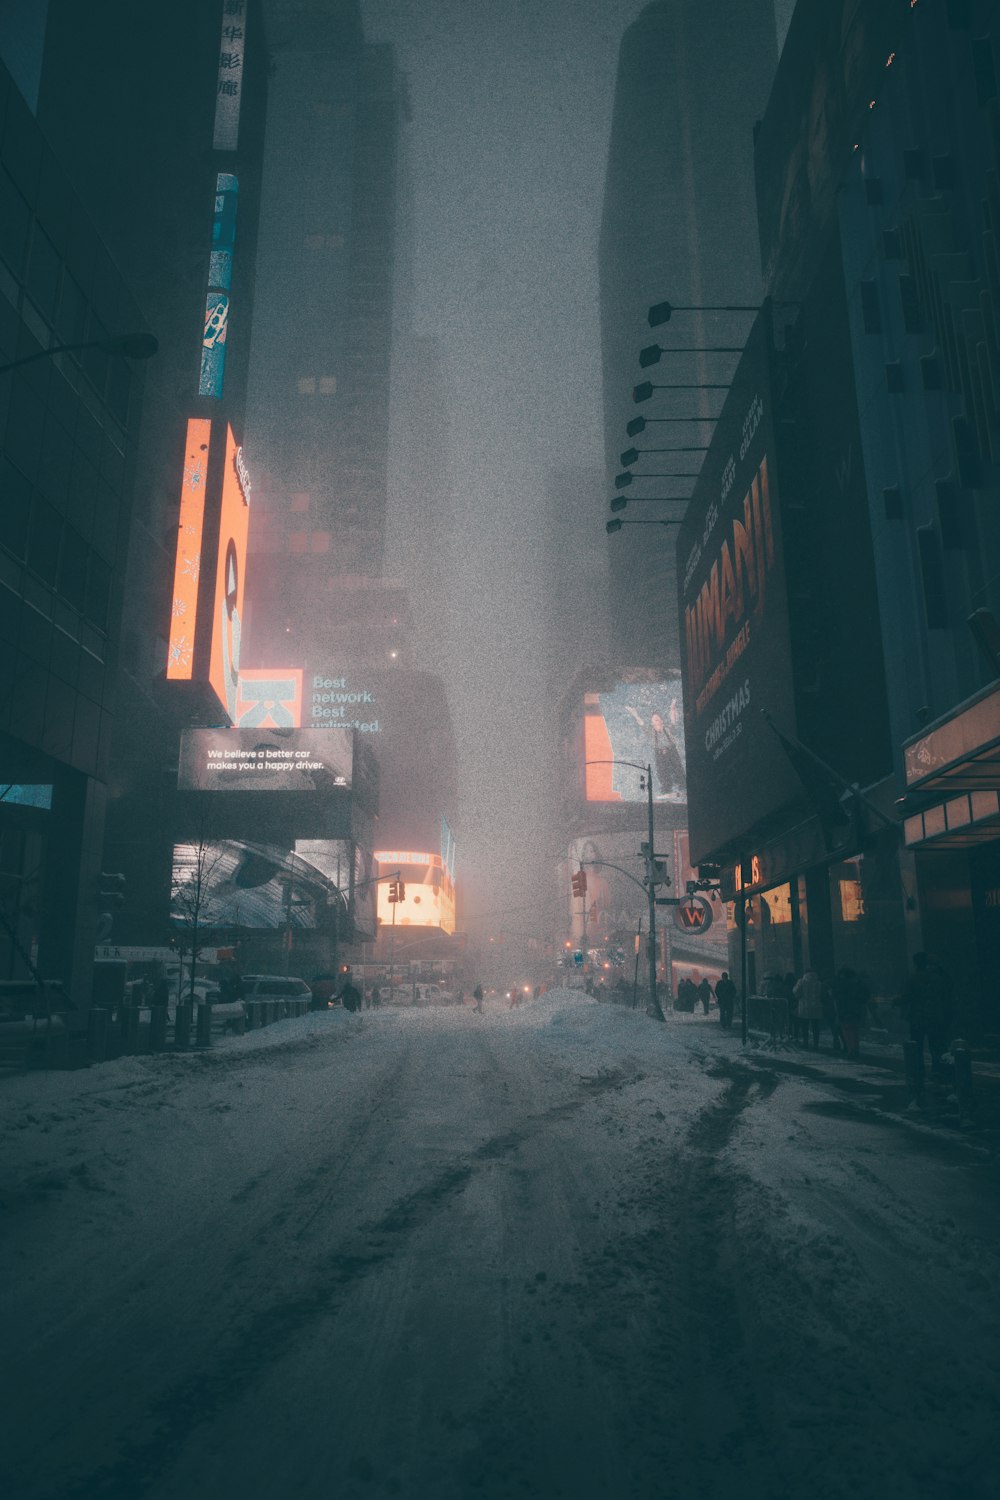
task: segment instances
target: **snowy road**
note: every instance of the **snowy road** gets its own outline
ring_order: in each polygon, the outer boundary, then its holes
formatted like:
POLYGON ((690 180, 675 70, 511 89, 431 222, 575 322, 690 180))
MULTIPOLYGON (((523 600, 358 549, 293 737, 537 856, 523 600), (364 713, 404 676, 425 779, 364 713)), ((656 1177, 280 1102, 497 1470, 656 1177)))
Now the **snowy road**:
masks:
POLYGON ((880 1112, 878 1085, 853 1065, 854 1092, 780 1071, 701 1018, 672 1018, 668 1026, 559 993, 519 1012, 418 1011, 315 1015, 224 1043, 205 1055, 126 1059, 84 1073, 33 1075, 1 1084, 0 1250, 3 1369, 0 1489, 9 1500, 284 1500, 649 1497, 979 1500, 1000 1495, 996 1413, 1000 1384, 997 1163, 989 1151, 880 1112))

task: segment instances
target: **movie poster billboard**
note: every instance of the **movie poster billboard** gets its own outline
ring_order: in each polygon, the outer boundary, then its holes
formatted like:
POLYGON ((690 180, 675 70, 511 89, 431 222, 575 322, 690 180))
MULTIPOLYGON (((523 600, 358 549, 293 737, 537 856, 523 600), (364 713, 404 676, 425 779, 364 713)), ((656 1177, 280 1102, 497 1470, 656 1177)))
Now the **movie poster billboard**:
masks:
POLYGON ((349 731, 294 729, 221 729, 190 729, 182 732, 177 787, 182 791, 234 792, 345 793, 352 787, 353 737, 349 731))
POLYGON ((766 709, 785 733, 795 733, 790 637, 772 412, 771 320, 766 306, 747 341, 679 535, 677 556, 690 843, 693 863, 709 861, 795 793, 794 775, 761 711, 766 709))
POLYGON ((570 929, 578 940, 582 940, 585 914, 588 947, 620 947, 631 942, 642 920, 645 933, 649 899, 641 884, 646 864, 639 848, 644 836, 638 832, 594 833, 574 840, 569 847, 569 865, 571 874, 583 867, 587 883, 586 895, 581 898, 573 897, 567 880, 566 893, 569 903, 570 929))
POLYGON ((585 694, 584 715, 585 796, 589 802, 646 802, 647 794, 637 767, 651 766, 654 802, 682 806, 687 802, 683 702, 680 672, 636 671, 607 690, 585 694))
POLYGON ((212 609, 209 681, 230 720, 235 722, 237 710, 249 521, 249 508, 237 462, 238 447, 231 427, 226 423, 226 445, 220 507, 220 525, 212 609))

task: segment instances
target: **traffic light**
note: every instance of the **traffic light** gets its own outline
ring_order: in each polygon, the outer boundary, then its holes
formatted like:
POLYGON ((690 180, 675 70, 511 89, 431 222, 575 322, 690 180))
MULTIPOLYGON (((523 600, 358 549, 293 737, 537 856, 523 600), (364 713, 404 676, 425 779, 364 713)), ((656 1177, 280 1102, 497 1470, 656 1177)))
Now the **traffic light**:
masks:
POLYGON ((98 942, 107 942, 111 935, 114 924, 114 914, 124 905, 126 879, 125 874, 101 872, 98 879, 98 914, 96 938, 98 942))
POLYGON ((399 884, 395 879, 389 882, 388 898, 389 904, 394 904, 398 902, 399 898, 399 884))
POLYGON ((406 889, 404 881, 400 880, 397 884, 397 888, 398 894, 397 899, 402 902, 405 898, 405 891, 406 889))
POLYGON ((582 868, 577 872, 573 873, 571 879, 573 897, 585 897, 587 889, 587 876, 582 868))

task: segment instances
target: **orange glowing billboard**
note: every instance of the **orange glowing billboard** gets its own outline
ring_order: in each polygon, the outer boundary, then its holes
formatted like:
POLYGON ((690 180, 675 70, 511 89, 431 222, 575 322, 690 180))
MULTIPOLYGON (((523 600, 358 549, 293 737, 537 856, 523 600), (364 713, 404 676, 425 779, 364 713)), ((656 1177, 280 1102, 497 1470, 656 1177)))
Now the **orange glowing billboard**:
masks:
POLYGON ((209 681, 232 722, 236 721, 240 654, 249 516, 249 509, 237 463, 238 446, 231 428, 227 423, 225 464, 223 474, 215 584, 211 624, 211 647, 209 681))
POLYGON ((168 649, 167 679, 189 680, 192 676, 197 625, 198 603, 211 431, 211 420, 194 418, 188 421, 186 438, 168 649))
POLYGON ((377 916, 382 925, 434 927, 451 934, 456 931, 455 889, 450 874, 444 866, 440 855, 425 852, 405 851, 377 851, 375 855, 380 877, 377 889, 377 916), (390 902, 387 876, 394 875, 397 870, 405 887, 404 900, 394 903, 390 902))

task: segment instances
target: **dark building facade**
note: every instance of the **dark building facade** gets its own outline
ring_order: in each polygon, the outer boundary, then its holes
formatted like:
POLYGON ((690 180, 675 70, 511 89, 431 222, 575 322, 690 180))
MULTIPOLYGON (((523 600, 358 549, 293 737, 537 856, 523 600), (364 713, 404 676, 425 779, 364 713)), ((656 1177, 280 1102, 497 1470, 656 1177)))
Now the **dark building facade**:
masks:
POLYGON ((798 4, 755 148, 764 287, 774 299, 759 321, 717 430, 679 546, 692 842, 696 858, 723 865, 723 887, 747 918, 734 936, 734 960, 746 955, 751 989, 770 973, 849 966, 863 970, 886 1025, 913 952, 928 949, 954 978, 957 1029, 974 1034, 997 1029, 997 872, 1000 717, 995 440, 991 377, 993 271, 990 185, 996 174, 995 23, 984 6, 915 7, 900 4, 798 4))
MULTIPOLYGON (((0 376, 0 673, 0 978, 22 978, 33 965, 44 978, 63 981, 79 1003, 87 1001, 98 927, 106 795, 116 715, 122 708, 116 689, 144 368, 94 347, 33 361, 0 376)), ((0 366, 58 345, 88 343, 143 330, 143 315, 91 216, 89 196, 46 139, 6 71, 0 65, 0 366)))
MULTIPOLYGON (((692 0, 658 0, 645 8, 623 37, 619 56, 599 251, 605 438, 608 492, 621 467, 620 454, 634 445, 641 452, 634 473, 676 473, 678 480, 658 478, 634 485, 635 495, 691 494, 690 472, 698 469, 701 452, 678 452, 674 457, 652 450, 696 448, 708 442, 721 393, 699 387, 726 382, 736 360, 727 354, 670 354, 649 374, 654 381, 697 388, 655 392, 651 402, 636 407, 630 393, 640 378, 638 351, 654 339, 678 349, 738 346, 749 324, 746 316, 677 313, 667 327, 651 335, 646 310, 666 299, 678 306, 758 304, 760 288, 753 172, 753 126, 764 110, 777 59, 772 0, 725 0, 709 8, 692 0), (630 440, 625 425, 640 413, 647 419, 646 431, 630 440)), ((677 668, 679 661, 674 609, 673 540, 670 531, 627 526, 609 540, 612 650, 622 663, 657 662, 677 668)), ((628 511, 628 521, 676 514, 679 508, 640 506, 628 511)))
POLYGON ((126 900, 113 921, 116 942, 163 943, 168 933, 178 746, 181 729, 192 723, 227 723, 236 663, 233 658, 243 600, 248 475, 236 473, 236 450, 242 443, 254 291, 258 208, 267 90, 268 55, 259 0, 187 0, 153 12, 116 0, 95 9, 51 0, 38 105, 42 127, 64 156, 161 344, 150 378, 138 456, 136 495, 122 632, 121 689, 110 768, 106 866, 126 876, 126 900), (216 641, 213 620, 219 559, 232 540, 230 579, 217 584, 229 597, 226 643, 216 641), (235 540, 222 528, 236 524, 235 540))
MULTIPOLYGON (((385 575, 388 466, 392 399, 408 403, 396 434, 407 440, 422 417, 439 418, 434 392, 420 389, 420 358, 436 358, 413 341, 406 315, 399 330, 418 389, 401 391, 393 383, 396 285, 407 286, 396 256, 402 170, 401 137, 408 114, 406 90, 391 47, 364 41, 359 6, 275 2, 269 8, 274 55, 265 164, 258 292, 261 309, 254 331, 249 410, 250 450, 262 476, 251 524, 247 661, 257 671, 292 668, 303 673, 302 724, 353 727, 381 762, 376 847, 434 852, 440 844, 442 816, 454 823, 455 749, 444 686, 433 672, 417 671, 409 577, 393 580, 385 575)), ((417 474, 416 491, 400 501, 418 511, 430 502, 417 474)), ((424 575, 426 557, 414 557, 413 566, 424 575)))

